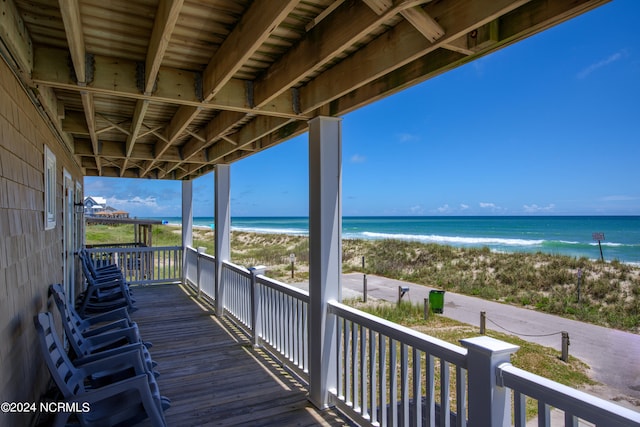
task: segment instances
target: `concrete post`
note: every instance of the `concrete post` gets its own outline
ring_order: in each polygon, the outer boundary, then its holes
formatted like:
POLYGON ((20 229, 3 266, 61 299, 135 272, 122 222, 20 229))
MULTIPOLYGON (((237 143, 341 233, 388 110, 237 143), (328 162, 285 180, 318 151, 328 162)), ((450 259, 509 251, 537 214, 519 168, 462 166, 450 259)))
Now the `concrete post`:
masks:
POLYGON ((182 257, 182 279, 183 283, 186 283, 186 268, 187 264, 186 260, 187 252, 186 248, 193 245, 193 212, 192 181, 188 180, 183 180, 181 194, 182 192, 182 246, 183 250, 182 257))
POLYGON ((215 301, 216 313, 219 317, 224 315, 224 284, 222 280, 222 262, 230 260, 230 231, 231 227, 230 210, 230 165, 219 164, 215 166, 215 176, 214 180, 215 194, 215 207, 214 218, 215 228, 214 232, 215 238, 215 263, 216 267, 215 282, 215 301))
POLYGON ((309 121, 309 257, 309 291, 310 297, 309 320, 309 400, 318 408, 323 409, 333 405, 329 398, 329 390, 337 389, 337 345, 335 331, 337 326, 335 316, 327 314, 327 302, 332 300, 341 301, 341 225, 341 118, 317 117, 309 121))
POLYGON ((461 340, 461 345, 468 349, 468 360, 467 364, 468 376, 468 394, 469 398, 468 409, 469 425, 492 427, 500 427, 511 424, 511 399, 507 389, 496 384, 496 369, 498 365, 510 361, 510 356, 517 351, 520 347, 486 336, 480 336, 461 340))

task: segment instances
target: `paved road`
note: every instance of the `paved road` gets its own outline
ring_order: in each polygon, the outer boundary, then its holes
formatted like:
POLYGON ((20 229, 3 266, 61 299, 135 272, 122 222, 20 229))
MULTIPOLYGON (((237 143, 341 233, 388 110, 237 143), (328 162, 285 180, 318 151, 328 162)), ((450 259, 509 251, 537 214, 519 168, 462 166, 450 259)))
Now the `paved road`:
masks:
MULTIPOLYGON (((444 316, 479 327, 481 311, 485 311, 487 316, 486 328, 504 332, 506 328, 513 334, 529 341, 560 350, 561 346, 561 331, 568 331, 570 339, 569 354, 581 359, 591 367, 593 379, 607 386, 613 394, 605 397, 618 399, 622 396, 630 397, 639 405, 640 393, 640 335, 620 331, 571 320, 523 308, 453 293, 445 292, 444 316), (534 336, 551 334, 547 336, 534 336)), ((398 296, 398 286, 408 286, 410 290, 404 297, 421 304, 433 288, 372 275, 367 275, 368 297, 392 301, 396 301, 398 296)), ((362 294, 363 275, 359 273, 343 274, 343 297, 362 294)))

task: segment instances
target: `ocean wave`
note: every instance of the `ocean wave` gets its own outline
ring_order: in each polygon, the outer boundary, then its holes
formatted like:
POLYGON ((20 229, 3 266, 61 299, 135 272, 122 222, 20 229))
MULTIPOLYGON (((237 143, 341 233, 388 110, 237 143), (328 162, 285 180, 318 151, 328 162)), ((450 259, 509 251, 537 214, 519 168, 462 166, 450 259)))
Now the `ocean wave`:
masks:
POLYGON ((280 234, 303 235, 308 235, 308 230, 303 229, 291 228, 278 228, 256 227, 236 226, 232 226, 231 229, 235 231, 248 232, 258 233, 265 234, 280 234))
POLYGON ((537 246, 541 245, 546 241, 542 240, 519 239, 507 238, 479 237, 470 237, 452 236, 430 235, 396 234, 389 233, 363 232, 360 235, 370 239, 390 239, 413 240, 425 242, 450 244, 465 245, 489 245, 512 246, 537 246))

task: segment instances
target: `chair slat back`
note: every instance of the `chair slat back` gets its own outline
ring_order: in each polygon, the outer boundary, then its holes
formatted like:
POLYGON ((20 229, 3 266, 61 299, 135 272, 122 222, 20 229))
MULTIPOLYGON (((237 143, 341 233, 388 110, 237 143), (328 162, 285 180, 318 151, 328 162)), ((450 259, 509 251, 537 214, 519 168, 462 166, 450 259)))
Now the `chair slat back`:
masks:
POLYGON ((38 333, 41 349, 50 372, 56 384, 66 399, 70 398, 84 392, 84 386, 81 372, 75 368, 66 353, 57 333, 50 313, 40 313, 33 319, 38 333))

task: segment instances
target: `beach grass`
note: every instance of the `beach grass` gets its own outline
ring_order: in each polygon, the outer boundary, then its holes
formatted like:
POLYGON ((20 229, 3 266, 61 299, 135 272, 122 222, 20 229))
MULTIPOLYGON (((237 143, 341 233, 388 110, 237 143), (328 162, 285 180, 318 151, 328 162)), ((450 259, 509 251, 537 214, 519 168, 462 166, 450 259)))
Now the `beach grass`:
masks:
MULTIPOLYGON (((486 248, 460 248, 442 245, 396 240, 345 240, 343 242, 343 271, 373 274, 491 300, 525 307, 599 325, 640 333, 640 268, 615 261, 604 263, 583 258, 541 253, 495 253, 486 248), (582 272, 580 284, 580 300, 578 300, 578 269, 582 272)), ((307 236, 253 233, 233 231, 231 236, 232 262, 245 266, 266 265, 268 276, 284 282, 300 282, 308 279, 309 244, 307 236), (292 279, 290 253, 295 255, 295 271, 292 279)), ((86 227, 86 243, 120 243, 133 241, 132 226, 91 225, 86 227)), ((180 227, 156 225, 153 229, 153 246, 171 246, 182 244, 180 227)), ((213 232, 207 227, 194 229, 194 247, 205 247, 207 253, 214 254, 213 232)))

